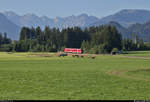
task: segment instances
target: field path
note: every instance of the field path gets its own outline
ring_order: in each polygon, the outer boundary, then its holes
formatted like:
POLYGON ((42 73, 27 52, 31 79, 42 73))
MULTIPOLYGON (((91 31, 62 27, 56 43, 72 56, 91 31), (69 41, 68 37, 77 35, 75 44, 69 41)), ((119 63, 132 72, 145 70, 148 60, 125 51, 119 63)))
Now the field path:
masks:
POLYGON ((110 75, 113 75, 121 77, 130 79, 139 80, 148 81, 149 83, 150 79, 143 78, 136 76, 130 76, 126 74, 128 71, 121 71, 117 70, 119 71, 115 70, 113 71, 107 71, 106 73, 110 75))
POLYGON ((133 58, 146 59, 150 59, 150 57, 138 56, 120 56, 123 57, 129 58, 133 58))

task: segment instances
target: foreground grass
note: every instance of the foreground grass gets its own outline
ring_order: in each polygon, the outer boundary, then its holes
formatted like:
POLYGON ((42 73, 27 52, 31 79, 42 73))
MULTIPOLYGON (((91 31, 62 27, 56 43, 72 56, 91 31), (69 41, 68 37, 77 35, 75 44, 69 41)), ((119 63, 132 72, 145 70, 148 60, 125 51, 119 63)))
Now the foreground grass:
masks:
MULTIPOLYGON (((11 54, 5 53, 0 53, 0 100, 7 99, 11 99, 18 100, 22 99, 24 100, 28 99, 37 100, 56 100, 54 99, 61 100, 66 99, 70 100, 71 99, 75 100, 84 99, 113 100, 117 99, 122 100, 129 99, 144 100, 142 99, 150 100, 150 83, 149 78, 150 72, 142 70, 150 70, 150 64, 148 59, 143 59, 122 57, 122 55, 113 56, 109 55, 102 55, 97 57, 96 59, 80 58, 64 57, 66 58, 53 57, 54 54, 46 53, 53 56, 52 57, 30 56, 36 54, 34 53, 15 53, 11 54), (110 73, 114 71, 116 73, 110 73), (148 80, 143 80, 146 78, 148 80)), ((132 53, 128 55, 130 56, 137 55, 132 53)), ((150 56, 150 51, 146 53, 150 56)), ((139 53, 142 55, 142 52, 139 53)))

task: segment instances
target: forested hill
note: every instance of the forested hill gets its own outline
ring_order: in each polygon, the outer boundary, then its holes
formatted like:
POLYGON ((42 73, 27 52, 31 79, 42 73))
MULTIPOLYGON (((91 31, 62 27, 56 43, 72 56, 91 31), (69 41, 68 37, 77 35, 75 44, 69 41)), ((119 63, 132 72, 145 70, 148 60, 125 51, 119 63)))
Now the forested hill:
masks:
POLYGON ((135 34, 139 36, 139 37, 145 39, 143 40, 149 42, 150 40, 150 21, 147 22, 143 24, 135 24, 129 27, 128 30, 130 34, 135 34))
POLYGON ((140 39, 141 38, 146 42, 150 42, 150 21, 146 22, 147 23, 141 24, 137 23, 132 25, 127 28, 124 27, 119 24, 120 23, 115 22, 111 21, 113 22, 109 22, 107 25, 115 26, 120 33, 121 33, 123 37, 128 38, 132 38, 133 35, 137 35, 140 39))

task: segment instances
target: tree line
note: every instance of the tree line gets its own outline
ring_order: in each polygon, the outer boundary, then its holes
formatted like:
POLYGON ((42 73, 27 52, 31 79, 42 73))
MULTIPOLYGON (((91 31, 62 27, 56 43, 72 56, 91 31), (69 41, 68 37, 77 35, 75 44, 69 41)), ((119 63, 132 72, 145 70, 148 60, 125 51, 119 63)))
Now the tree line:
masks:
POLYGON ((83 49, 84 53, 93 53, 97 54, 104 53, 110 53, 113 49, 129 51, 136 50, 149 50, 150 48, 150 44, 148 43, 144 43, 142 39, 139 39, 136 35, 131 39, 126 38, 122 38, 121 34, 119 33, 115 27, 106 25, 103 26, 86 28, 82 29, 79 27, 66 28, 61 30, 56 28, 50 28, 47 25, 43 31, 40 27, 34 28, 23 27, 20 33, 20 37, 18 41, 14 41, 8 38, 6 33, 2 34, 0 34, 0 51, 6 51, 25 52, 52 52, 63 51, 65 47, 66 48, 79 48, 83 49))

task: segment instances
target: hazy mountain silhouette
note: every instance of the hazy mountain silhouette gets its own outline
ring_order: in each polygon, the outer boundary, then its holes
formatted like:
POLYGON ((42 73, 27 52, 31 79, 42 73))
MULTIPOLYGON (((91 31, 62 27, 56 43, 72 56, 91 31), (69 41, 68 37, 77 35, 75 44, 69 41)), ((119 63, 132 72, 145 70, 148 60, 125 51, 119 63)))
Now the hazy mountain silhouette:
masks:
POLYGON ((4 12, 0 14, 0 31, 3 32, 7 32, 10 37, 14 39, 18 39, 20 29, 24 26, 31 27, 35 27, 39 26, 43 29, 46 26, 48 26, 52 28, 54 27, 62 29, 64 28, 78 26, 84 28, 82 27, 98 26, 102 25, 107 24, 114 26, 118 29, 118 31, 122 33, 123 37, 131 37, 132 33, 135 33, 146 40, 147 39, 149 39, 150 33, 149 35, 150 23, 150 11, 146 10, 127 9, 124 9, 112 15, 104 17, 100 19, 94 16, 90 16, 86 14, 82 14, 77 16, 71 15, 73 16, 63 17, 50 18, 46 16, 44 16, 40 17, 34 14, 29 14, 29 13, 22 16, 19 15, 11 11, 4 12))
POLYGON ((105 17, 94 23, 89 25, 90 26, 94 26, 92 25, 96 26, 109 23, 110 21, 114 21, 119 23, 120 24, 125 27, 129 27, 131 25, 136 23, 140 23, 142 24, 149 20, 150 20, 150 11, 146 10, 142 10, 130 9, 123 9, 125 10, 121 10, 121 11, 109 16, 105 17))
POLYGON ((6 18, 8 17, 6 17, 2 14, 0 12, 0 32, 2 33, 6 32, 8 36, 9 37, 13 39, 18 39, 19 37, 20 27, 13 23, 9 20, 6 18))

